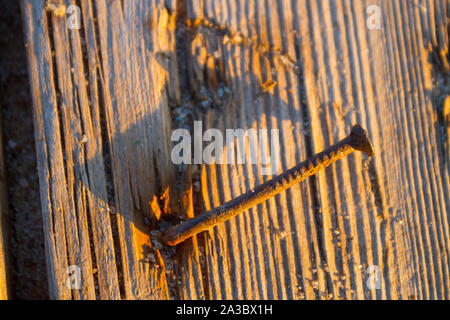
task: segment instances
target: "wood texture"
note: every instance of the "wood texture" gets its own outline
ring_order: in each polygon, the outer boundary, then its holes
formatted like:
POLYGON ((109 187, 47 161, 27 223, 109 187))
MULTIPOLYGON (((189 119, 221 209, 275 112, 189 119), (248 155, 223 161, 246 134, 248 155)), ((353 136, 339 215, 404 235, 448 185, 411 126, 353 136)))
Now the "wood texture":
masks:
MULTIPOLYGON (((69 7, 72 1, 53 1, 51 7, 42 0, 21 0, 33 103, 49 281, 52 299, 171 299, 450 299, 449 244, 449 174, 447 102, 448 54, 449 6, 447 0, 396 1, 292 1, 189 0, 157 1, 120 0, 77 1, 81 9, 82 29, 68 29, 66 12, 57 9, 69 7), (281 172, 346 136, 355 122, 368 130, 377 154, 370 160, 356 153, 270 200, 181 245, 174 250, 162 246, 149 231, 160 228, 170 216, 191 217, 226 202, 271 177, 261 174, 261 165, 250 164, 174 165, 170 159, 172 129, 180 128, 193 129, 193 120, 202 121, 203 129, 279 129, 280 146, 277 158, 281 172), (67 288, 68 265, 80 266, 82 278, 80 291, 67 288), (368 28, 370 4, 380 7, 381 29, 368 28), (379 275, 379 288, 367 284, 379 275)), ((250 154, 233 143, 223 146, 234 155, 250 154)), ((274 151, 267 140, 258 147, 274 151)))

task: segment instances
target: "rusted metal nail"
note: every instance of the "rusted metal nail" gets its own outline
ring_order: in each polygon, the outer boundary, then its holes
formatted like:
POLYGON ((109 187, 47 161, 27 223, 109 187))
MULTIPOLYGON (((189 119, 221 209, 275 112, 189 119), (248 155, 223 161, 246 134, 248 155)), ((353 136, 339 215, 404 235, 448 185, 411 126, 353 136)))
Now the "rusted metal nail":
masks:
POLYGON ((362 151, 369 156, 374 156, 374 150, 367 133, 361 126, 355 125, 352 129, 350 135, 329 148, 268 181, 258 186, 244 194, 218 207, 211 210, 204 214, 169 228, 165 233, 162 240, 165 244, 173 246, 191 237, 200 232, 207 230, 256 205, 270 198, 296 184, 356 150, 362 151))

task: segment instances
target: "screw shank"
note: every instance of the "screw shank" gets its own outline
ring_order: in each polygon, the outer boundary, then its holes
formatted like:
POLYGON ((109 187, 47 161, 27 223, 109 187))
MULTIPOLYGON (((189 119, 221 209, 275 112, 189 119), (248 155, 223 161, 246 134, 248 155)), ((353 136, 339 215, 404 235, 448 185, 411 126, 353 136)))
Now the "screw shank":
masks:
POLYGON ((163 241, 169 245, 175 245, 198 233, 206 230, 229 219, 234 216, 266 200, 296 184, 354 151, 354 139, 351 135, 326 150, 317 154, 310 159, 303 162, 281 174, 238 197, 218 207, 211 210, 206 213, 172 227, 164 234, 163 241))

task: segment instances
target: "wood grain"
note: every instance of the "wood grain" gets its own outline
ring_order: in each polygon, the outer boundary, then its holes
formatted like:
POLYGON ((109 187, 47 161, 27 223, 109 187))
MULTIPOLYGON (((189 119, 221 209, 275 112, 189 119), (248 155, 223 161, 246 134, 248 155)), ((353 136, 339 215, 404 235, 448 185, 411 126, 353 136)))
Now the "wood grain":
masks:
MULTIPOLYGON (((447 109, 441 98, 447 94, 435 80, 448 77, 448 34, 449 6, 447 0, 309 1, 174 0, 170 1, 80 0, 82 29, 69 30, 66 15, 47 8, 44 1, 21 0, 32 94, 49 281, 52 298, 59 299, 205 299, 450 299, 449 244, 449 165, 447 109), (202 121, 203 129, 262 129, 279 130, 278 174, 345 137, 356 122, 368 130, 377 155, 369 161, 361 154, 353 154, 302 183, 215 228, 172 249, 162 247, 149 231, 161 228, 174 216, 187 219, 219 205, 271 178, 262 174, 261 164, 208 164, 175 166, 170 158, 172 129, 185 128, 192 132, 194 120, 202 121), (81 267, 81 290, 71 290, 67 285, 69 264, 81 267), (380 29, 370 29, 368 25, 370 4, 380 7, 380 29), (379 277, 379 287, 370 281, 379 277)), ((250 157, 250 151, 233 142, 224 145, 224 152, 250 157)), ((274 152, 269 139, 262 140, 258 148, 274 152)), ((67 8, 72 1, 52 1, 67 8)))
MULTIPOLYGON (((197 32, 208 32, 210 19, 232 38, 206 39, 205 48, 211 42, 217 42, 233 97, 229 107, 218 115, 216 109, 202 117, 209 127, 280 128, 282 140, 280 158, 283 170, 343 137, 353 123, 360 123, 369 130, 377 154, 370 163, 358 154, 320 173, 307 184, 303 184, 210 232, 206 239, 206 256, 211 298, 330 298, 361 299, 384 298, 447 298, 449 288, 448 267, 448 174, 440 144, 441 138, 431 93, 434 66, 430 62, 430 45, 445 51, 448 45, 446 34, 448 23, 446 2, 433 1, 414 4, 404 1, 354 2, 344 1, 303 1, 296 4, 280 1, 253 2, 227 1, 193 1, 189 18, 203 21, 197 32), (369 4, 377 4, 382 10, 382 29, 368 30, 366 9, 369 4), (367 287, 369 266, 377 266, 381 276, 380 290, 367 287), (272 92, 259 96, 255 92, 267 79, 278 83, 272 92)), ((207 210, 225 202, 267 179, 258 175, 257 167, 217 165, 203 167, 203 199, 207 210)))

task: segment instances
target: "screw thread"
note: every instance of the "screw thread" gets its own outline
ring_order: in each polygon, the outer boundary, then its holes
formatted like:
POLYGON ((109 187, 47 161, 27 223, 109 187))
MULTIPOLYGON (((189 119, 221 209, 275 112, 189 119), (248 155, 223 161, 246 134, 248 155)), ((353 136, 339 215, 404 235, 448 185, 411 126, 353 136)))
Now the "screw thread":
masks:
POLYGON ((234 199, 201 215, 172 227, 164 234, 163 241, 169 245, 175 245, 198 233, 208 229, 231 218, 232 217, 266 200, 296 184, 356 150, 364 151, 369 155, 373 155, 373 149, 368 139, 365 130, 358 126, 354 126, 349 136, 324 151, 301 163, 281 174, 234 199))

